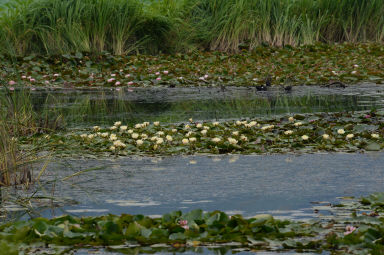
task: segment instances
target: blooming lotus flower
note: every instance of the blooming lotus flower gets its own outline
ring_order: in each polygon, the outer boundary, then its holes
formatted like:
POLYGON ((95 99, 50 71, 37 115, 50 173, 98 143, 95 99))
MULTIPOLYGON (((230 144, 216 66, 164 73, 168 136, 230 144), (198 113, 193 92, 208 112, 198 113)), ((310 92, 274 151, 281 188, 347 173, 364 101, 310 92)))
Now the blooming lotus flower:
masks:
POLYGON ((294 117, 289 117, 289 119, 287 119, 291 122, 295 121, 294 117))
POLYGON ((163 71, 164 74, 168 74, 170 72, 166 70, 167 71, 163 71))
POLYGON ((187 139, 182 139, 182 143, 185 145, 187 145, 189 142, 189 140, 187 139))
POLYGON ((130 74, 126 74, 125 77, 125 78, 129 78, 131 75, 130 74))
POLYGON ((122 131, 126 131, 128 127, 126 126, 120 126, 120 130, 122 131))
POLYGON ((209 77, 206 73, 206 75, 204 75, 204 79, 207 79, 209 77))
POLYGON ((124 148, 127 146, 119 140, 115 140, 117 141, 114 141, 113 145, 116 147, 124 148))
POLYGON ((115 146, 111 146, 110 149, 111 151, 115 151, 116 150, 115 146))
POLYGON ((143 141, 139 139, 139 140, 136 141, 136 143, 139 147, 140 146, 143 144, 143 141))
POLYGON ((133 139, 137 139, 139 136, 139 134, 137 133, 132 133, 131 136, 133 139))
POLYGON ((188 137, 192 134, 194 133, 190 131, 188 133, 187 132, 185 136, 188 137))
POLYGON ((146 139, 148 138, 148 135, 144 133, 140 135, 141 138, 145 140, 146 139))
POLYGON ((131 129, 127 131, 128 134, 132 134, 133 132, 133 130, 131 129))
POLYGON ((185 129, 189 129, 190 127, 187 123, 185 126, 185 129))
POLYGON ((239 135, 239 131, 236 131, 232 132, 232 135, 237 136, 239 135))
POLYGON ((356 230, 356 227, 348 225, 347 225, 345 229, 346 231, 345 230, 344 235, 348 235, 352 233, 356 230))
POLYGON ((218 143, 222 140, 221 139, 216 137, 212 139, 212 142, 217 143, 218 143))
POLYGON ((203 129, 208 130, 211 128, 208 126, 203 126, 203 129))
POLYGON ((135 84, 131 81, 127 83, 127 85, 131 85, 135 84))
POLYGON ((16 84, 16 82, 12 80, 11 81, 10 80, 8 84, 11 85, 11 86, 16 84))
POLYGON ((164 135, 164 132, 162 131, 158 131, 156 134, 160 136, 164 135))
POLYGON ((189 140, 191 143, 196 142, 197 139, 194 137, 190 137, 189 140))
POLYGON ((197 123, 199 124, 196 124, 196 128, 202 128, 202 124, 201 123, 197 123))
POLYGON ((109 140, 113 141, 117 140, 117 136, 115 134, 111 134, 109 138, 109 140))
POLYGON ((179 225, 183 228, 187 230, 189 229, 188 222, 187 220, 180 220, 179 223, 179 225))
POLYGON ((95 131, 99 131, 100 129, 100 127, 98 126, 94 126, 93 129, 95 131))
POLYGON ((348 134, 346 137, 346 139, 350 139, 354 137, 354 134, 348 134))
POLYGON ((300 138, 302 138, 302 140, 308 140, 310 138, 306 135, 304 135, 300 138))
POLYGON ((81 134, 80 137, 83 138, 87 138, 89 136, 86 134, 81 134))
POLYGON ((229 136, 228 141, 230 144, 236 144, 239 142, 235 139, 230 137, 229 136))
POLYGON ((117 75, 115 74, 111 74, 112 77, 115 77, 117 75))
POLYGON ((119 126, 123 123, 120 121, 118 121, 114 123, 114 126, 118 127, 119 126))
POLYGON ((206 135, 207 133, 207 129, 206 131, 205 129, 201 131, 202 136, 203 135, 206 135))
POLYGON ((23 79, 25 79, 28 78, 24 75, 20 77, 23 79))
POLYGON ((337 133, 341 135, 345 133, 344 129, 339 129, 338 128, 337 133))
POLYGON ((172 136, 168 135, 166 137, 167 142, 168 141, 173 141, 173 140, 172 136))
POLYGON ((245 141, 249 140, 248 139, 246 136, 242 135, 240 136, 240 140, 245 141))
POLYGON ((251 121, 248 125, 248 127, 252 127, 256 125, 258 123, 255 121, 251 121))
POLYGON ((213 126, 217 126, 221 123, 217 122, 213 122, 212 124, 213 126))
POLYGON ((122 83, 118 81, 114 84, 117 86, 121 84, 122 83))
POLYGON ((171 131, 174 133, 178 132, 177 131, 177 129, 172 129, 171 131))
POLYGON ((154 141, 158 139, 158 137, 156 136, 154 136, 149 139, 152 141, 154 141))
POLYGON ((164 142, 163 138, 158 138, 156 142, 156 144, 162 144, 164 142))
POLYGON ((104 138, 108 137, 109 135, 109 133, 107 132, 103 132, 105 133, 101 133, 100 136, 104 138))
POLYGON ((293 126, 298 127, 300 126, 304 123, 300 122, 297 122, 293 124, 295 125, 293 126))
POLYGON ((30 78, 30 82, 35 82, 36 80, 34 78, 30 78))
POLYGON ((160 122, 159 121, 155 121, 153 124, 156 126, 159 126, 160 122))
POLYGON ((141 128, 142 126, 142 124, 136 124, 135 127, 137 129, 141 128))
POLYGON ((378 139, 379 137, 379 135, 377 134, 371 134, 371 137, 375 139, 378 139))
POLYGON ((111 132, 112 131, 117 129, 117 127, 115 126, 111 126, 113 127, 110 127, 111 132))
POLYGON ((157 77, 156 80, 159 81, 161 80, 161 77, 157 77))
POLYGON ((160 72, 156 72, 155 75, 160 75, 160 72))
POLYGON ((326 140, 330 138, 331 137, 327 134, 323 134, 322 136, 324 140, 325 139, 326 140))
POLYGON ((288 130, 284 132, 285 135, 289 135, 293 134, 293 131, 292 130, 288 130))
POLYGON ((114 81, 115 79, 116 78, 111 78, 106 81, 109 83, 110 83, 114 81))

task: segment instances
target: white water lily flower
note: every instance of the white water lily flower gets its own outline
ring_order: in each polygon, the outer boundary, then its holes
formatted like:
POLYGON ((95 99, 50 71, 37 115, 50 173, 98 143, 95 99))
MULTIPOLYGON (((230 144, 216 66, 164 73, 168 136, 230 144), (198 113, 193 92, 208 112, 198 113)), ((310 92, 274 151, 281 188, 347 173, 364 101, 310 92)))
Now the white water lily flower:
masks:
POLYGON ((182 143, 185 145, 187 145, 189 142, 189 140, 187 139, 182 139, 182 143))
POLYGON ((239 131, 236 131, 232 132, 232 135, 237 136, 239 135, 239 131))
POLYGON ((86 134, 81 134, 80 137, 83 138, 87 138, 89 136, 86 134))
POLYGON ((118 127, 119 126, 123 123, 120 121, 118 121, 114 123, 114 126, 118 127))
POLYGON ((273 129, 274 127, 274 125, 267 125, 265 126, 264 126, 260 129, 264 130, 273 129))
POLYGON ((188 134, 187 132, 185 136, 188 137, 194 132, 189 131, 188 134))
POLYGON ((175 133, 177 132, 177 129, 172 129, 172 132, 175 133))
POLYGON ((221 139, 216 137, 212 139, 212 142, 218 143, 222 140, 221 139))
POLYGON ((164 132, 162 131, 158 131, 156 134, 160 136, 164 135, 164 132))
POLYGON ((327 134, 323 134, 322 136, 324 140, 325 139, 326 140, 330 138, 331 137, 327 134))
POLYGON ((142 126, 142 124, 136 124, 135 127, 136 129, 140 129, 142 126))
POLYGON ((250 127, 252 127, 256 125, 258 123, 256 121, 252 121, 247 125, 250 127))
POLYGON ((185 129, 189 129, 190 127, 187 123, 185 126, 185 129))
POLYGON ((339 129, 338 128, 337 133, 341 135, 345 133, 344 129, 339 129))
POLYGON ((89 140, 90 139, 92 139, 96 136, 92 134, 88 135, 89 140))
POLYGON ((137 139, 139 136, 139 134, 137 133, 132 133, 131 136, 133 139, 137 139))
POLYGON ((298 127, 300 126, 304 123, 300 122, 297 122, 293 124, 295 125, 293 126, 298 127))
POLYGON ((163 138, 158 138, 156 142, 156 144, 162 144, 164 142, 163 138))
POLYGON ((245 125, 249 122, 245 121, 240 122, 244 125, 245 125))
POLYGON ((291 122, 295 121, 294 117, 290 117, 287 119, 291 122))
POLYGON ((193 122, 193 119, 191 118, 190 117, 189 122, 193 122))
POLYGON ((230 137, 229 136, 228 141, 230 144, 236 144, 239 142, 235 139, 230 137))
POLYGON ((151 123, 147 122, 143 122, 142 125, 143 126, 145 127, 149 125, 151 123))
POLYGON ((105 133, 101 133, 100 136, 104 138, 108 137, 109 135, 109 133, 107 132, 103 132, 105 133))
POLYGON ((153 124, 156 126, 159 126, 160 122, 159 121, 155 121, 153 124))
POLYGON ((109 140, 113 141, 117 140, 117 138, 116 134, 111 134, 109 138, 109 140))
POLYGON ((158 146, 156 143, 153 147, 154 151, 155 150, 159 147, 158 146))
POLYGON ((211 128, 209 126, 205 126, 203 127, 205 130, 209 130, 211 128))
POLYGON ((140 140, 140 139, 136 141, 136 143, 139 147, 140 146, 143 144, 143 140, 140 140))
POLYGON ((152 141, 154 141, 158 139, 158 137, 156 136, 154 136, 149 139, 152 141))
POLYGON ((197 139, 194 137, 190 137, 189 140, 191 143, 196 142, 197 139))
POLYGON ((285 135, 289 135, 293 134, 293 131, 292 130, 288 130, 284 132, 285 135))
POLYGON ((302 138, 302 140, 308 140, 310 138, 306 135, 304 135, 300 138, 302 138))
POLYGON ((115 149, 115 146, 111 146, 110 149, 111 151, 115 151, 116 147, 115 149))
POLYGON ((213 126, 217 126, 221 123, 217 122, 213 122, 212 124, 213 126))
POLYGON ((243 123, 240 121, 236 121, 236 125, 241 125, 243 123))
POLYGON ((196 124, 196 128, 202 128, 202 124, 201 123, 197 123, 199 124, 196 124))
POLYGON ((147 139, 148 137, 148 135, 144 133, 139 136, 143 139, 147 139))
POLYGON ((120 130, 122 131, 126 131, 128 127, 126 126, 120 126, 120 130))
POLYGON ((127 146, 119 140, 115 140, 117 141, 113 141, 115 142, 113 143, 115 147, 119 147, 124 148, 127 146))
POLYGON ((117 129, 117 127, 115 126, 111 126, 113 127, 110 127, 111 132, 112 131, 117 129))
POLYGON ((166 137, 167 142, 168 141, 173 141, 173 140, 172 136, 168 135, 166 137))
POLYGON ((354 134, 349 134, 345 137, 348 139, 350 139, 354 137, 354 134))
POLYGON ((378 139, 379 138, 379 134, 373 134, 375 133, 371 134, 371 137, 375 139, 378 139))
POLYGON ((127 131, 129 134, 132 134, 134 131, 131 129, 127 131))
POLYGON ((93 129, 95 131, 99 131, 100 129, 100 127, 98 126, 94 126, 93 129))
POLYGON ((201 133, 202 135, 206 135, 207 134, 207 130, 202 130, 201 133))
POLYGON ((242 135, 240 136, 240 140, 245 141, 249 140, 248 139, 246 136, 242 135))

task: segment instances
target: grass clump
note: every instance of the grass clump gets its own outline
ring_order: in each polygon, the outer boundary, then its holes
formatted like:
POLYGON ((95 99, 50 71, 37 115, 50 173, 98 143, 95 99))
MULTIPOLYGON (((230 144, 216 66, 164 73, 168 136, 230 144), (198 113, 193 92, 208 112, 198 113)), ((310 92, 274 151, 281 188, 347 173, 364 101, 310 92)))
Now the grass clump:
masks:
MULTIPOLYGON (((1 26, 0 35, 3 39, 2 46, 10 44, 11 52, 20 55, 35 54, 61 54, 71 52, 87 52, 98 53, 108 51, 118 55, 141 52, 147 53, 172 52, 186 52, 198 49, 218 50, 228 52, 235 52, 245 48, 252 49, 261 45, 283 46, 287 45, 296 46, 321 42, 333 43, 338 42, 384 42, 384 3, 380 0, 316 0, 178 0, 142 1, 136 0, 31 0, 11 3, 2 14, 0 21, 1 26)), ((10 51, 4 47, 3 54, 10 51)))

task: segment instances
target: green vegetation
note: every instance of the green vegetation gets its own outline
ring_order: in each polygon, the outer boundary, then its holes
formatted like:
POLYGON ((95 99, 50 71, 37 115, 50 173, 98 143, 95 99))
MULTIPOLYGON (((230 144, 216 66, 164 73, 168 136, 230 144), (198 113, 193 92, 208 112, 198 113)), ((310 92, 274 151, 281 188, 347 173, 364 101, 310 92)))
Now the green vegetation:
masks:
POLYGON ((333 45, 319 44, 294 48, 281 48, 259 47, 251 52, 243 52, 232 55, 218 52, 208 53, 201 52, 185 54, 151 56, 147 55, 129 56, 114 56, 107 54, 97 56, 85 55, 80 53, 59 55, 47 57, 30 56, 13 60, 6 57, 1 57, 0 74, 13 86, 22 86, 34 88, 38 86, 71 88, 76 87, 120 87, 124 86, 138 87, 165 85, 177 87, 190 86, 218 86, 223 85, 256 87, 261 84, 265 84, 265 78, 270 74, 273 85, 328 84, 332 81, 340 81, 346 83, 357 83, 361 81, 380 83, 384 82, 384 46, 380 44, 349 44, 333 45))
POLYGON ((241 248, 246 250, 303 251, 319 252, 328 251, 332 254, 381 254, 384 247, 382 236, 384 232, 384 224, 383 209, 384 197, 383 193, 376 193, 368 197, 358 200, 344 200, 341 204, 322 206, 324 210, 330 210, 333 216, 324 216, 309 222, 298 222, 278 220, 269 215, 258 215, 247 219, 238 214, 230 216, 221 211, 207 212, 196 210, 185 213, 177 211, 166 214, 158 218, 152 218, 142 215, 134 215, 124 214, 120 216, 111 215, 96 217, 86 217, 80 218, 69 216, 63 216, 51 219, 37 218, 31 220, 5 224, 0 227, 0 246, 8 252, 22 251, 26 254, 33 254, 44 247, 43 251, 55 250, 65 254, 77 248, 105 247, 112 250, 128 251, 130 247, 142 247, 159 244, 174 248, 208 246, 213 244, 241 248))
POLYGON ((120 121, 109 127, 102 127, 96 126, 91 129, 70 130, 66 132, 52 134, 52 136, 36 136, 20 139, 20 143, 42 147, 54 151, 59 155, 77 156, 100 155, 164 155, 204 153, 213 154, 239 153, 243 154, 288 153, 292 152, 299 153, 326 151, 345 152, 368 151, 380 151, 384 146, 384 111, 356 113, 324 113, 266 118, 219 122, 195 122, 191 120, 187 123, 161 125, 157 122, 152 123, 146 122, 133 125, 126 125, 120 121))
POLYGON ((263 44, 274 46, 313 44, 319 42, 384 42, 384 3, 380 0, 316 0, 163 0, 157 1, 117 0, 32 0, 30 1, 11 1, 3 11, 0 20, 0 48, 3 54, 14 54, 23 56, 31 54, 60 54, 72 52, 86 52, 99 53, 106 51, 119 55, 135 52, 148 53, 166 52, 171 53, 192 51, 196 49, 234 52, 244 49, 252 50, 263 44))

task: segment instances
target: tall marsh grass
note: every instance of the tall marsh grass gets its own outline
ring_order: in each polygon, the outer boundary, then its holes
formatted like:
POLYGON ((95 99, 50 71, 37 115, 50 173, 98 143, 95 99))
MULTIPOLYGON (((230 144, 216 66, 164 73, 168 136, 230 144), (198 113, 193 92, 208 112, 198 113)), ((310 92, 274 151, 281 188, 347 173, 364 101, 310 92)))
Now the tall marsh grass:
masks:
POLYGON ((33 53, 57 54, 80 51, 99 53, 106 51, 116 54, 174 52, 182 52, 197 49, 217 50, 231 52, 244 48, 252 49, 263 44, 275 46, 312 44, 318 42, 384 42, 384 1, 380 0, 145 0, 30 0, 11 2, 0 18, 0 46, 7 44, 12 45, 12 52, 20 56, 33 53))

